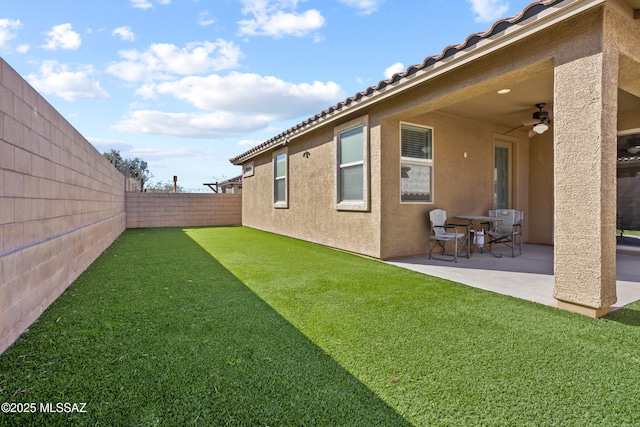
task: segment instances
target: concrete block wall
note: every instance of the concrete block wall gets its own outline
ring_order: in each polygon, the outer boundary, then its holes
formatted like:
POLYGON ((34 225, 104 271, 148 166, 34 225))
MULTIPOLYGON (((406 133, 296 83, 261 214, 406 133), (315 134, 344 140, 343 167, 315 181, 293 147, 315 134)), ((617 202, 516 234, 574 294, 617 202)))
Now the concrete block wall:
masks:
POLYGON ((209 194, 187 193, 152 193, 126 192, 127 228, 204 226, 211 225, 242 225, 242 194, 209 194))
POLYGON ((124 198, 125 188, 124 177, 106 161, 98 151, 0 57, 0 353, 4 351, 119 235, 125 229, 126 219, 124 198))

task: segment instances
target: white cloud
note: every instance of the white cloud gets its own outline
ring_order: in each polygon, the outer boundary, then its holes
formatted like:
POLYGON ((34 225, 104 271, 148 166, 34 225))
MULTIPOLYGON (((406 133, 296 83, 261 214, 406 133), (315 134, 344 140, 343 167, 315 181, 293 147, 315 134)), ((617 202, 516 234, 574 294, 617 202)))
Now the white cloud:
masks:
POLYGON ((201 42, 187 44, 183 49, 171 44, 153 44, 143 51, 133 50, 120 51, 119 54, 125 61, 114 63, 107 67, 107 72, 127 81, 165 79, 172 75, 189 75, 229 69, 237 67, 241 54, 240 48, 233 43, 218 39, 216 42, 201 42))
POLYGON ((211 25, 215 23, 215 19, 210 17, 210 12, 206 11, 205 11, 198 13, 198 21, 199 25, 203 26, 207 26, 211 25))
POLYGON ((467 2, 471 4, 472 10, 475 15, 475 22, 493 22, 502 17, 508 11, 509 7, 508 1, 502 0, 467 0, 467 2))
POLYGON ((215 150, 206 150, 198 148, 189 147, 165 148, 162 146, 157 147, 149 147, 133 148, 127 151, 131 157, 138 157, 144 159, 145 161, 174 160, 177 158, 196 158, 200 159, 207 158, 219 158, 215 150))
MULTIPOLYGON (((152 1, 148 0, 130 0, 131 6, 135 8, 145 9, 149 9, 153 7, 152 1)), ((170 4, 170 0, 156 0, 156 3, 166 5, 166 4, 170 4)))
POLYGON ((225 112, 203 113, 173 113, 151 110, 141 110, 130 113, 128 117, 112 127, 118 131, 148 134, 153 134, 195 138, 219 138, 244 134, 262 129, 271 121, 270 117, 254 115, 246 116, 225 112))
POLYGON ((100 153, 109 152, 114 149, 119 152, 123 158, 140 158, 149 163, 150 166, 159 167, 165 161, 170 161, 173 166, 177 158, 196 159, 221 160, 221 154, 219 149, 205 149, 197 147, 182 146, 178 147, 172 146, 168 149, 166 146, 155 143, 152 147, 135 147, 131 144, 115 139, 88 138, 90 142, 100 153))
POLYGON ((47 34, 48 37, 44 46, 45 49, 52 50, 62 49, 69 50, 77 50, 81 44, 81 40, 80 35, 73 30, 71 24, 67 23, 54 26, 47 34))
POLYGON ((237 144, 242 147, 252 148, 264 142, 265 141, 259 140, 245 139, 237 141, 237 144))
POLYGON ((12 31, 18 29, 22 27, 20 20, 0 19, 0 47, 5 46, 9 40, 13 39, 17 35, 12 31))
POLYGON ((339 2, 353 8, 357 9, 359 14, 364 15, 368 15, 373 13, 377 11, 378 7, 385 1, 383 0, 339 0, 339 2))
POLYGON ((74 101, 77 99, 87 99, 104 100, 109 98, 109 94, 100 86, 100 83, 90 78, 94 71, 92 67, 88 65, 79 67, 76 71, 72 71, 65 65, 61 64, 56 61, 46 61, 41 64, 39 75, 33 74, 29 74, 26 78, 35 89, 44 94, 54 94, 68 101, 74 101))
POLYGON ((130 30, 132 29, 128 26, 123 26, 117 28, 113 30, 112 35, 116 35, 120 37, 122 41, 134 41, 135 39, 135 34, 130 30))
POLYGON ((160 95, 169 95, 185 101, 202 110, 219 110, 247 115, 267 115, 275 119, 290 119, 314 113, 336 103, 346 95, 339 85, 333 82, 319 82, 295 84, 270 76, 261 76, 257 74, 233 72, 226 76, 212 75, 204 77, 190 76, 178 81, 144 85, 139 89, 138 94, 152 99, 160 95))
POLYGON ((261 35, 279 38, 290 35, 293 36, 304 36, 324 26, 325 20, 319 11, 315 9, 311 9, 301 13, 295 12, 299 0, 241 0, 243 5, 242 12, 245 15, 253 15, 252 19, 238 21, 240 35, 261 35))
POLYGON ((295 84, 273 77, 233 72, 226 76, 212 75, 204 77, 190 76, 174 82, 152 83, 144 85, 138 90, 138 94, 151 98, 163 95, 171 96, 189 103, 199 109, 209 111, 205 113, 171 113, 148 109, 141 109, 133 112, 113 128, 121 131, 198 138, 220 138, 243 135, 250 132, 266 131, 273 122, 281 120, 290 120, 309 115, 333 105, 340 99, 344 98, 344 91, 334 82, 319 82, 295 84))
POLYGON ((147 0, 131 0, 131 6, 135 8, 146 9, 151 8, 152 6, 151 2, 147 0))
POLYGON ((29 51, 30 47, 28 44, 22 44, 16 48, 16 51, 20 53, 26 53, 29 51))
POLYGON ((398 62, 385 69, 384 74, 385 78, 388 79, 392 77, 393 75, 398 73, 403 72, 407 69, 406 68, 402 63, 398 62))

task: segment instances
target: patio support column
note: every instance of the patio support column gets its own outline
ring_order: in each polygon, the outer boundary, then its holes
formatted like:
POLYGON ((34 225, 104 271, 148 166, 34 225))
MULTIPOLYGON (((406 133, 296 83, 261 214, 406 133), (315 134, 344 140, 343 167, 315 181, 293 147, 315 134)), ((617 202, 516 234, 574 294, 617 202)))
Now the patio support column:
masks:
POLYGON ((554 95, 554 190, 555 196, 554 273, 554 296, 558 301, 558 307, 598 318, 609 312, 610 306, 616 302, 616 166, 618 54, 614 48, 605 44, 602 52, 569 60, 555 66, 554 95))

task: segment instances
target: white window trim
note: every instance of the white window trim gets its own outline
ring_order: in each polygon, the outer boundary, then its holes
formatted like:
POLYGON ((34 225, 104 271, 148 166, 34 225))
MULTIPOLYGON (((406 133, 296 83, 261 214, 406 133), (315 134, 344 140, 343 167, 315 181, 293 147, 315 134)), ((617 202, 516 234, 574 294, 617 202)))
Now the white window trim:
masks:
POLYGON ((334 128, 334 135, 335 157, 334 162, 336 169, 334 190, 335 200, 335 209, 342 211, 370 211, 369 180, 369 135, 368 116, 365 115, 334 128), (340 201, 340 173, 342 168, 358 165, 363 164, 363 201, 340 201), (363 127, 363 160, 361 161, 340 165, 340 157, 339 136, 341 133, 357 127, 363 127))
POLYGON ((254 163, 255 162, 251 161, 242 166, 243 168, 243 177, 249 177, 254 175, 254 163), (248 172, 247 170, 248 168, 248 172))
POLYGON ((401 181, 400 184, 399 199, 401 204, 424 204, 433 205, 435 198, 435 168, 434 164, 435 150, 435 131, 433 127, 418 124, 409 122, 400 122, 399 131, 399 151, 400 155, 399 170, 401 174, 402 164, 413 164, 419 166, 429 166, 431 169, 430 183, 431 201, 402 201, 401 181), (402 125, 406 125, 431 130, 432 136, 431 159, 429 160, 402 156, 402 125))
POLYGON ((273 207, 277 209, 283 209, 288 208, 288 192, 289 182, 288 166, 289 162, 288 155, 288 151, 286 147, 284 149, 277 151, 272 154, 272 195, 273 207), (285 201, 276 201, 276 180, 284 178, 285 184, 285 201), (284 177, 278 178, 276 175, 276 171, 277 167, 276 160, 277 156, 282 154, 286 155, 285 156, 285 173, 284 177))
POLYGON ((495 182, 495 151, 496 147, 508 148, 508 166, 509 170, 508 175, 508 204, 509 208, 515 208, 517 205, 517 168, 517 150, 519 139, 515 137, 512 137, 499 134, 493 134, 492 161, 492 188, 493 200, 492 205, 495 210, 496 206, 496 201, 494 188, 495 182))

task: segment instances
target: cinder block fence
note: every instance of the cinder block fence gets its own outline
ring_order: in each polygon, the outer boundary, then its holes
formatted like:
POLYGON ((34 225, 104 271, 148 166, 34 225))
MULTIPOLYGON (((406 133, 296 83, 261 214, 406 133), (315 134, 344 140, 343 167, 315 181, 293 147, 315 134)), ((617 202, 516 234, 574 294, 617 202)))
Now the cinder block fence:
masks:
POLYGON ((4 351, 115 239, 125 229, 126 215, 124 209, 125 184, 123 176, 41 96, 4 61, 0 59, 0 352, 4 351))
POLYGON ((14 70, 0 57, 0 353, 4 352, 20 335, 127 227, 145 227, 241 224, 241 196, 232 194, 160 194, 127 192, 125 179, 96 149, 14 70), (124 208, 131 209, 129 218, 124 208))
POLYGON ((242 194, 233 194, 165 193, 152 193, 126 192, 126 198, 127 228, 160 227, 172 227, 218 225, 240 225, 242 221, 242 194))

